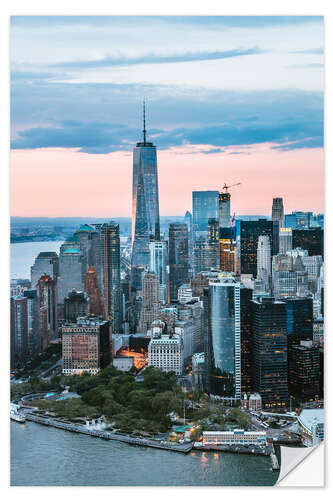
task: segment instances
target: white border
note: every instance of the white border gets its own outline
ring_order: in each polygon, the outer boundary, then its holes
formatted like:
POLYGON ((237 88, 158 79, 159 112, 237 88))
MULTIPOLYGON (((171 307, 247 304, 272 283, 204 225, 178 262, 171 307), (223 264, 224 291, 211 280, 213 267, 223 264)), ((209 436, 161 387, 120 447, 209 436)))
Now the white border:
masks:
MULTIPOLYGON (((326 134, 326 222, 330 211, 333 163, 329 161, 330 144, 328 143, 330 107, 329 91, 333 88, 331 65, 333 41, 333 28, 330 11, 331 0, 281 0, 274 2, 251 0, 241 0, 229 2, 206 0, 170 0, 166 2, 158 2, 150 0, 123 0, 119 2, 112 2, 105 0, 96 0, 83 5, 82 0, 58 0, 52 3, 39 0, 12 0, 1 6, 0 46, 1 54, 1 129, 1 165, 0 194, 1 234, 2 238, 1 251, 1 301, 2 309, 1 324, 2 328, 1 359, 2 376, 1 381, 3 406, 0 413, 2 420, 2 429, 8 429, 8 418, 5 401, 8 397, 9 349, 9 323, 8 291, 9 275, 9 172, 8 164, 9 140, 9 15, 16 15, 325 15, 326 51, 326 134)), ((74 498, 78 496, 89 499, 93 493, 92 488, 46 488, 8 488, 9 476, 9 432, 4 435, 2 450, 3 458, 1 472, 1 487, 3 494, 12 498, 33 497, 34 499, 57 498, 59 494, 63 497, 74 498)), ((224 488, 219 491, 214 488, 179 488, 152 488, 128 489, 112 487, 112 489, 99 487, 97 496, 121 495, 121 497, 143 495, 147 498, 166 498, 170 496, 183 497, 188 494, 193 498, 200 498, 204 495, 236 494, 235 488, 224 488)), ((277 488, 243 488, 239 494, 251 498, 262 496, 281 496, 281 490, 277 488)), ((326 230, 326 284, 329 280, 330 230, 327 222, 326 230)), ((302 497, 329 494, 330 487, 314 492, 312 488, 301 489, 302 497)), ((329 343, 329 318, 326 312, 326 353, 329 343)), ((298 493, 291 489, 284 489, 282 495, 293 496, 298 493)), ((326 456, 326 471, 330 470, 331 462, 326 456)), ((326 422, 326 436, 329 436, 329 426, 327 417, 326 422)), ((325 304, 328 305, 330 296, 326 294, 325 304)), ((328 374, 326 369, 326 389, 328 385, 328 374)), ((326 400, 330 397, 326 390, 326 400)), ((326 449, 329 450, 326 437, 326 449)))

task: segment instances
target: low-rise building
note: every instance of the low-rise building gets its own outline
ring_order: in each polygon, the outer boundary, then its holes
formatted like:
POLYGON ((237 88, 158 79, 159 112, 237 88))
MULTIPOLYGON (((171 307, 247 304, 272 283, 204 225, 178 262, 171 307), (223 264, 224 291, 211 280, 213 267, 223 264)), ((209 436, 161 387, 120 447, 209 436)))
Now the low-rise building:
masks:
POLYGON ((251 444, 256 445, 266 445, 266 432, 262 431, 245 431, 242 429, 236 429, 232 431, 203 431, 203 444, 206 445, 240 444, 247 445, 251 444))
POLYGON ((161 338, 152 338, 148 347, 148 365, 153 366, 167 372, 170 371, 174 371, 177 375, 181 375, 183 370, 183 352, 182 339, 177 336, 170 337, 169 335, 161 335, 161 338))

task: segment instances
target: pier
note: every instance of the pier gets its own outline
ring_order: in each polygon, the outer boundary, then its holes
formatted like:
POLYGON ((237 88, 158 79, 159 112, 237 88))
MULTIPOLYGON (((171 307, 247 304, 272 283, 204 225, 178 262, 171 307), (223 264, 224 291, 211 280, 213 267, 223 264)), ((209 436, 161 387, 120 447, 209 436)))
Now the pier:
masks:
POLYGON ((43 425, 53 427, 71 432, 80 433, 107 440, 113 440, 126 443, 132 445, 155 448, 170 451, 180 452, 186 454, 191 451, 194 443, 174 444, 164 443, 151 439, 139 438, 126 435, 117 434, 111 431, 103 430, 89 429, 83 425, 63 422, 62 422, 53 418, 42 417, 28 413, 25 416, 27 420, 43 425))

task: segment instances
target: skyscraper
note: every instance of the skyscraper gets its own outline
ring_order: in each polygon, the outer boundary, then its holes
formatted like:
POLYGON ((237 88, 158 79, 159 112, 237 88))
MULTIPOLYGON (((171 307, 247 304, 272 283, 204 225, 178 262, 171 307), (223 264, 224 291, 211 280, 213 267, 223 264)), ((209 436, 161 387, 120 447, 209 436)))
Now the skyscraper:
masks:
POLYGON ((279 221, 279 226, 280 228, 284 226, 284 212, 283 199, 281 198, 273 198, 272 211, 272 221, 279 221))
POLYGON ((133 153, 133 184, 132 207, 132 267, 149 265, 149 243, 150 239, 160 240, 160 234, 159 208, 158 187, 158 176, 157 169, 156 148, 153 143, 146 141, 145 104, 144 102, 143 113, 143 141, 136 144, 133 153))
POLYGON ((170 272, 169 276, 170 288, 170 299, 177 300, 178 296, 178 288, 183 284, 189 282, 188 267, 189 267, 188 263, 189 259, 188 254, 188 230, 186 224, 177 223, 169 224, 169 268, 170 272))
POLYGON ((81 291, 72 290, 64 300, 64 319, 69 322, 75 322, 77 318, 81 316, 85 316, 88 314, 89 304, 89 300, 87 295, 85 292, 81 291))
POLYGON ((36 258, 34 263, 31 267, 31 288, 36 288, 39 279, 43 274, 47 274, 53 278, 57 277, 59 270, 59 261, 58 256, 56 252, 40 252, 36 258))
POLYGON ((219 191, 192 191, 192 204, 193 226, 193 231, 207 231, 208 219, 213 218, 217 220, 219 219, 219 191))
POLYGON ((240 270, 241 274, 251 274, 256 278, 257 270, 257 258, 258 240, 260 235, 265 235, 269 236, 270 247, 272 248, 272 234, 273 222, 265 219, 260 219, 256 221, 250 221, 240 220, 240 236, 239 240, 240 250, 240 257, 241 261, 240 270))
POLYGON ((270 284, 271 270, 271 250, 269 236, 265 235, 260 235, 258 239, 257 258, 257 278, 262 280, 265 284, 268 290, 270 284))
POLYGON ((227 192, 223 192, 219 193, 219 227, 222 228, 230 227, 231 223, 230 214, 230 202, 231 194, 226 191, 227 192))
POLYGON ((102 251, 101 259, 102 265, 102 287, 105 305, 106 318, 111 321, 113 333, 120 333, 122 330, 122 305, 120 279, 120 248, 119 225, 112 221, 111 222, 103 224, 101 229, 102 251))
POLYGON ((83 290, 82 260, 82 253, 79 240, 75 237, 69 239, 60 247, 59 266, 59 277, 57 285, 57 301, 63 308, 64 299, 72 289, 83 290))
POLYGON ((19 296, 13 296, 10 298, 11 312, 10 320, 11 336, 11 368, 15 368, 19 366, 23 366, 27 359, 28 349, 28 320, 27 297, 19 296))
POLYGON ((240 302, 240 283, 230 276, 209 283, 208 301, 205 301, 205 313, 207 324, 207 334, 208 332, 207 346, 209 359, 208 366, 210 391, 214 394, 226 397, 240 399, 241 393, 241 329, 240 325, 241 321, 240 302))
POLYGON ((56 338, 58 333, 57 324, 57 315, 56 292, 56 281, 47 275, 43 275, 39 280, 37 286, 37 290, 39 302, 39 317, 40 331, 41 351, 44 351, 49 345, 51 340, 56 338))
POLYGON ((287 348, 286 313, 286 304, 270 298, 257 299, 252 301, 253 335, 253 389, 261 395, 263 408, 285 408, 288 401, 288 371, 287 348))
POLYGON ((293 248, 299 247, 308 251, 309 256, 320 255, 324 258, 324 233, 323 229, 319 228, 314 228, 310 229, 296 229, 292 231, 293 248))
POLYGON ((32 358, 38 355, 40 351, 40 339, 39 316, 39 302, 36 288, 31 290, 25 290, 23 294, 27 299, 28 325, 28 354, 30 358, 32 358))
POLYGON ((154 272, 145 272, 142 277, 142 307, 140 316, 139 329, 140 332, 146 333, 149 328, 154 320, 159 319, 160 304, 159 301, 159 285, 157 277, 154 272))
POLYGON ((204 247, 204 269, 208 270, 212 268, 219 268, 219 224, 217 219, 211 218, 208 221, 208 236, 207 243, 204 247))
POLYGON ((226 228, 220 228, 219 253, 219 270, 226 272, 237 272, 237 259, 236 236, 236 226, 226 228))
POLYGON ((89 267, 88 271, 85 277, 84 287, 84 291, 85 291, 89 298, 89 314, 93 315, 98 316, 103 314, 102 302, 98 286, 97 276, 93 267, 89 267))
POLYGON ((292 248, 292 229, 288 227, 281 227, 279 231, 279 253, 284 254, 288 251, 293 249, 292 248))
POLYGON ((167 241, 152 241, 149 243, 150 257, 150 270, 155 273, 157 277, 159 285, 159 299, 161 303, 165 303, 167 300, 167 277, 166 273, 167 253, 167 241))

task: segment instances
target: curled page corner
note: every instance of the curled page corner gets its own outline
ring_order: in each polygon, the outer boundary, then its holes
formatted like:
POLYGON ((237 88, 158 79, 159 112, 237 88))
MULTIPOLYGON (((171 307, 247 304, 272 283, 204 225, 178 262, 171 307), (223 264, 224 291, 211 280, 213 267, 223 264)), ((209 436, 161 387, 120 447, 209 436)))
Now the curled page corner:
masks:
POLYGON ((275 486, 287 487, 292 486, 305 486, 324 487, 324 444, 323 442, 315 446, 303 448, 286 447, 281 446, 281 459, 280 474, 275 486), (307 459, 311 454, 311 458, 307 459))

